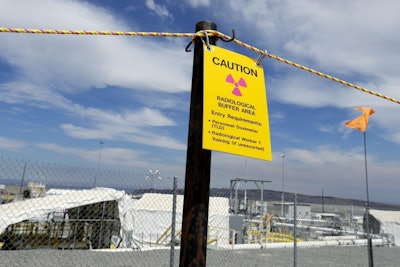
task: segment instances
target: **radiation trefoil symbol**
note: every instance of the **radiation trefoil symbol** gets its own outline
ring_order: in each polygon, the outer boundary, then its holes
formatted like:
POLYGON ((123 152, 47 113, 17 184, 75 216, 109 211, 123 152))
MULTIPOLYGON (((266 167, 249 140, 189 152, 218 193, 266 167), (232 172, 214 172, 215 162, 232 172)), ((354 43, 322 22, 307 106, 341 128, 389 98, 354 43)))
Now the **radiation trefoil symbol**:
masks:
POLYGON ((241 78, 236 82, 232 75, 230 73, 226 78, 226 82, 230 83, 234 85, 234 89, 232 90, 232 94, 236 96, 242 96, 242 94, 239 87, 247 88, 247 85, 244 79, 242 78, 241 78))

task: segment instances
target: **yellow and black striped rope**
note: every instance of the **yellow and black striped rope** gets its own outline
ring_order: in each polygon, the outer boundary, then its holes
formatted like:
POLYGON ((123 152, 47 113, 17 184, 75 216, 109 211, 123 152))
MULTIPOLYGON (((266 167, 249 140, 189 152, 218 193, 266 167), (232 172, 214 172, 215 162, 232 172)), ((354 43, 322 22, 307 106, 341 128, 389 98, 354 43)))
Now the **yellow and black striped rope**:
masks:
MULTIPOLYGON (((0 28, 0 32, 7 33, 19 33, 42 34, 53 34, 76 35, 92 35, 115 36, 129 36, 152 37, 188 37, 192 38, 199 37, 204 37, 206 33, 210 36, 216 36, 228 40, 232 37, 214 30, 207 30, 194 33, 180 33, 158 32, 134 32, 112 31, 96 31, 74 30, 64 30, 42 29, 5 28, 0 28)), ((232 41, 241 46, 260 54, 300 69, 341 84, 361 91, 384 99, 395 103, 400 104, 399 100, 384 95, 354 84, 334 77, 299 64, 274 55, 243 42, 237 39, 233 39, 232 41)))
POLYGON ((191 33, 179 33, 157 32, 134 32, 112 31, 97 31, 75 30, 64 30, 42 29, 34 29, 12 28, 0 28, 0 32, 7 33, 19 33, 42 34, 50 34, 73 35, 101 35, 124 36, 131 36, 154 37, 195 37, 195 34, 191 33))

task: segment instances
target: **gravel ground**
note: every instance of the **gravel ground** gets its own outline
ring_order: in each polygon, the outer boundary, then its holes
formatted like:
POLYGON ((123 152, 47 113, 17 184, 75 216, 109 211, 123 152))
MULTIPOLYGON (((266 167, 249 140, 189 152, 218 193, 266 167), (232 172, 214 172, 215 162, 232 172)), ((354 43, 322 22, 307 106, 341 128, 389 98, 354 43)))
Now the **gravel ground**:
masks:
MULTIPOLYGON (((33 266, 94 266, 98 267, 107 266, 125 266, 156 267, 169 266, 170 251, 166 250, 111 252, 105 252, 82 250, 45 250, 0 251, 0 266, 22 266, 26 267, 33 266)), ((265 266, 294 266, 293 257, 293 249, 261 249, 257 250, 207 250, 207 266, 224 267, 244 266, 248 267, 265 266)), ((352 246, 348 247, 339 247, 299 248, 297 255, 297 266, 338 266, 342 267, 351 266, 368 266, 368 260, 367 247, 356 247, 352 246)), ((373 247, 373 254, 374 266, 400 266, 400 247, 373 247)), ((179 250, 175 250, 175 266, 179 266, 179 250)))

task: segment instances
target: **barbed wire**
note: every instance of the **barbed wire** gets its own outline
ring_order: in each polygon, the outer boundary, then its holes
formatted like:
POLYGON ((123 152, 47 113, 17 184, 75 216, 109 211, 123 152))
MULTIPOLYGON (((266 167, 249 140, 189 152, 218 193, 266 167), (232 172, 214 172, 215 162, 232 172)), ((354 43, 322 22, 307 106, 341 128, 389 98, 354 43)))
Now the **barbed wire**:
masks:
POLYGON ((400 105, 400 100, 390 97, 363 87, 332 76, 294 62, 269 53, 267 51, 259 49, 235 38, 215 30, 204 30, 193 33, 181 33, 159 32, 143 32, 109 31, 97 31, 75 30, 65 30, 43 29, 34 29, 12 28, 0 28, 0 32, 7 33, 16 33, 39 34, 50 34, 73 35, 91 35, 114 36, 161 37, 189 37, 193 39, 197 37, 212 36, 222 38, 226 40, 231 39, 235 43, 243 47, 259 54, 289 65, 327 79, 352 88, 372 95, 395 103, 400 105))

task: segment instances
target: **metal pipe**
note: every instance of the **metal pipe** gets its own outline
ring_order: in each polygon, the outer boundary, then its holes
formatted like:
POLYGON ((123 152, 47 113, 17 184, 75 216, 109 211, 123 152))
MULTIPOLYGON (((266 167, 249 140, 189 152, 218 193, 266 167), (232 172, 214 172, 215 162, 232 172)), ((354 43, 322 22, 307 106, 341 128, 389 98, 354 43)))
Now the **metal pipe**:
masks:
POLYGON ((173 178, 173 198, 172 215, 171 234, 171 240, 170 259, 170 267, 173 267, 174 265, 174 254, 175 242, 175 238, 176 218, 176 211, 177 191, 177 178, 175 175, 173 178))
POLYGON ((298 266, 297 265, 297 194, 294 194, 294 228, 293 232, 294 240, 294 267, 298 266))

